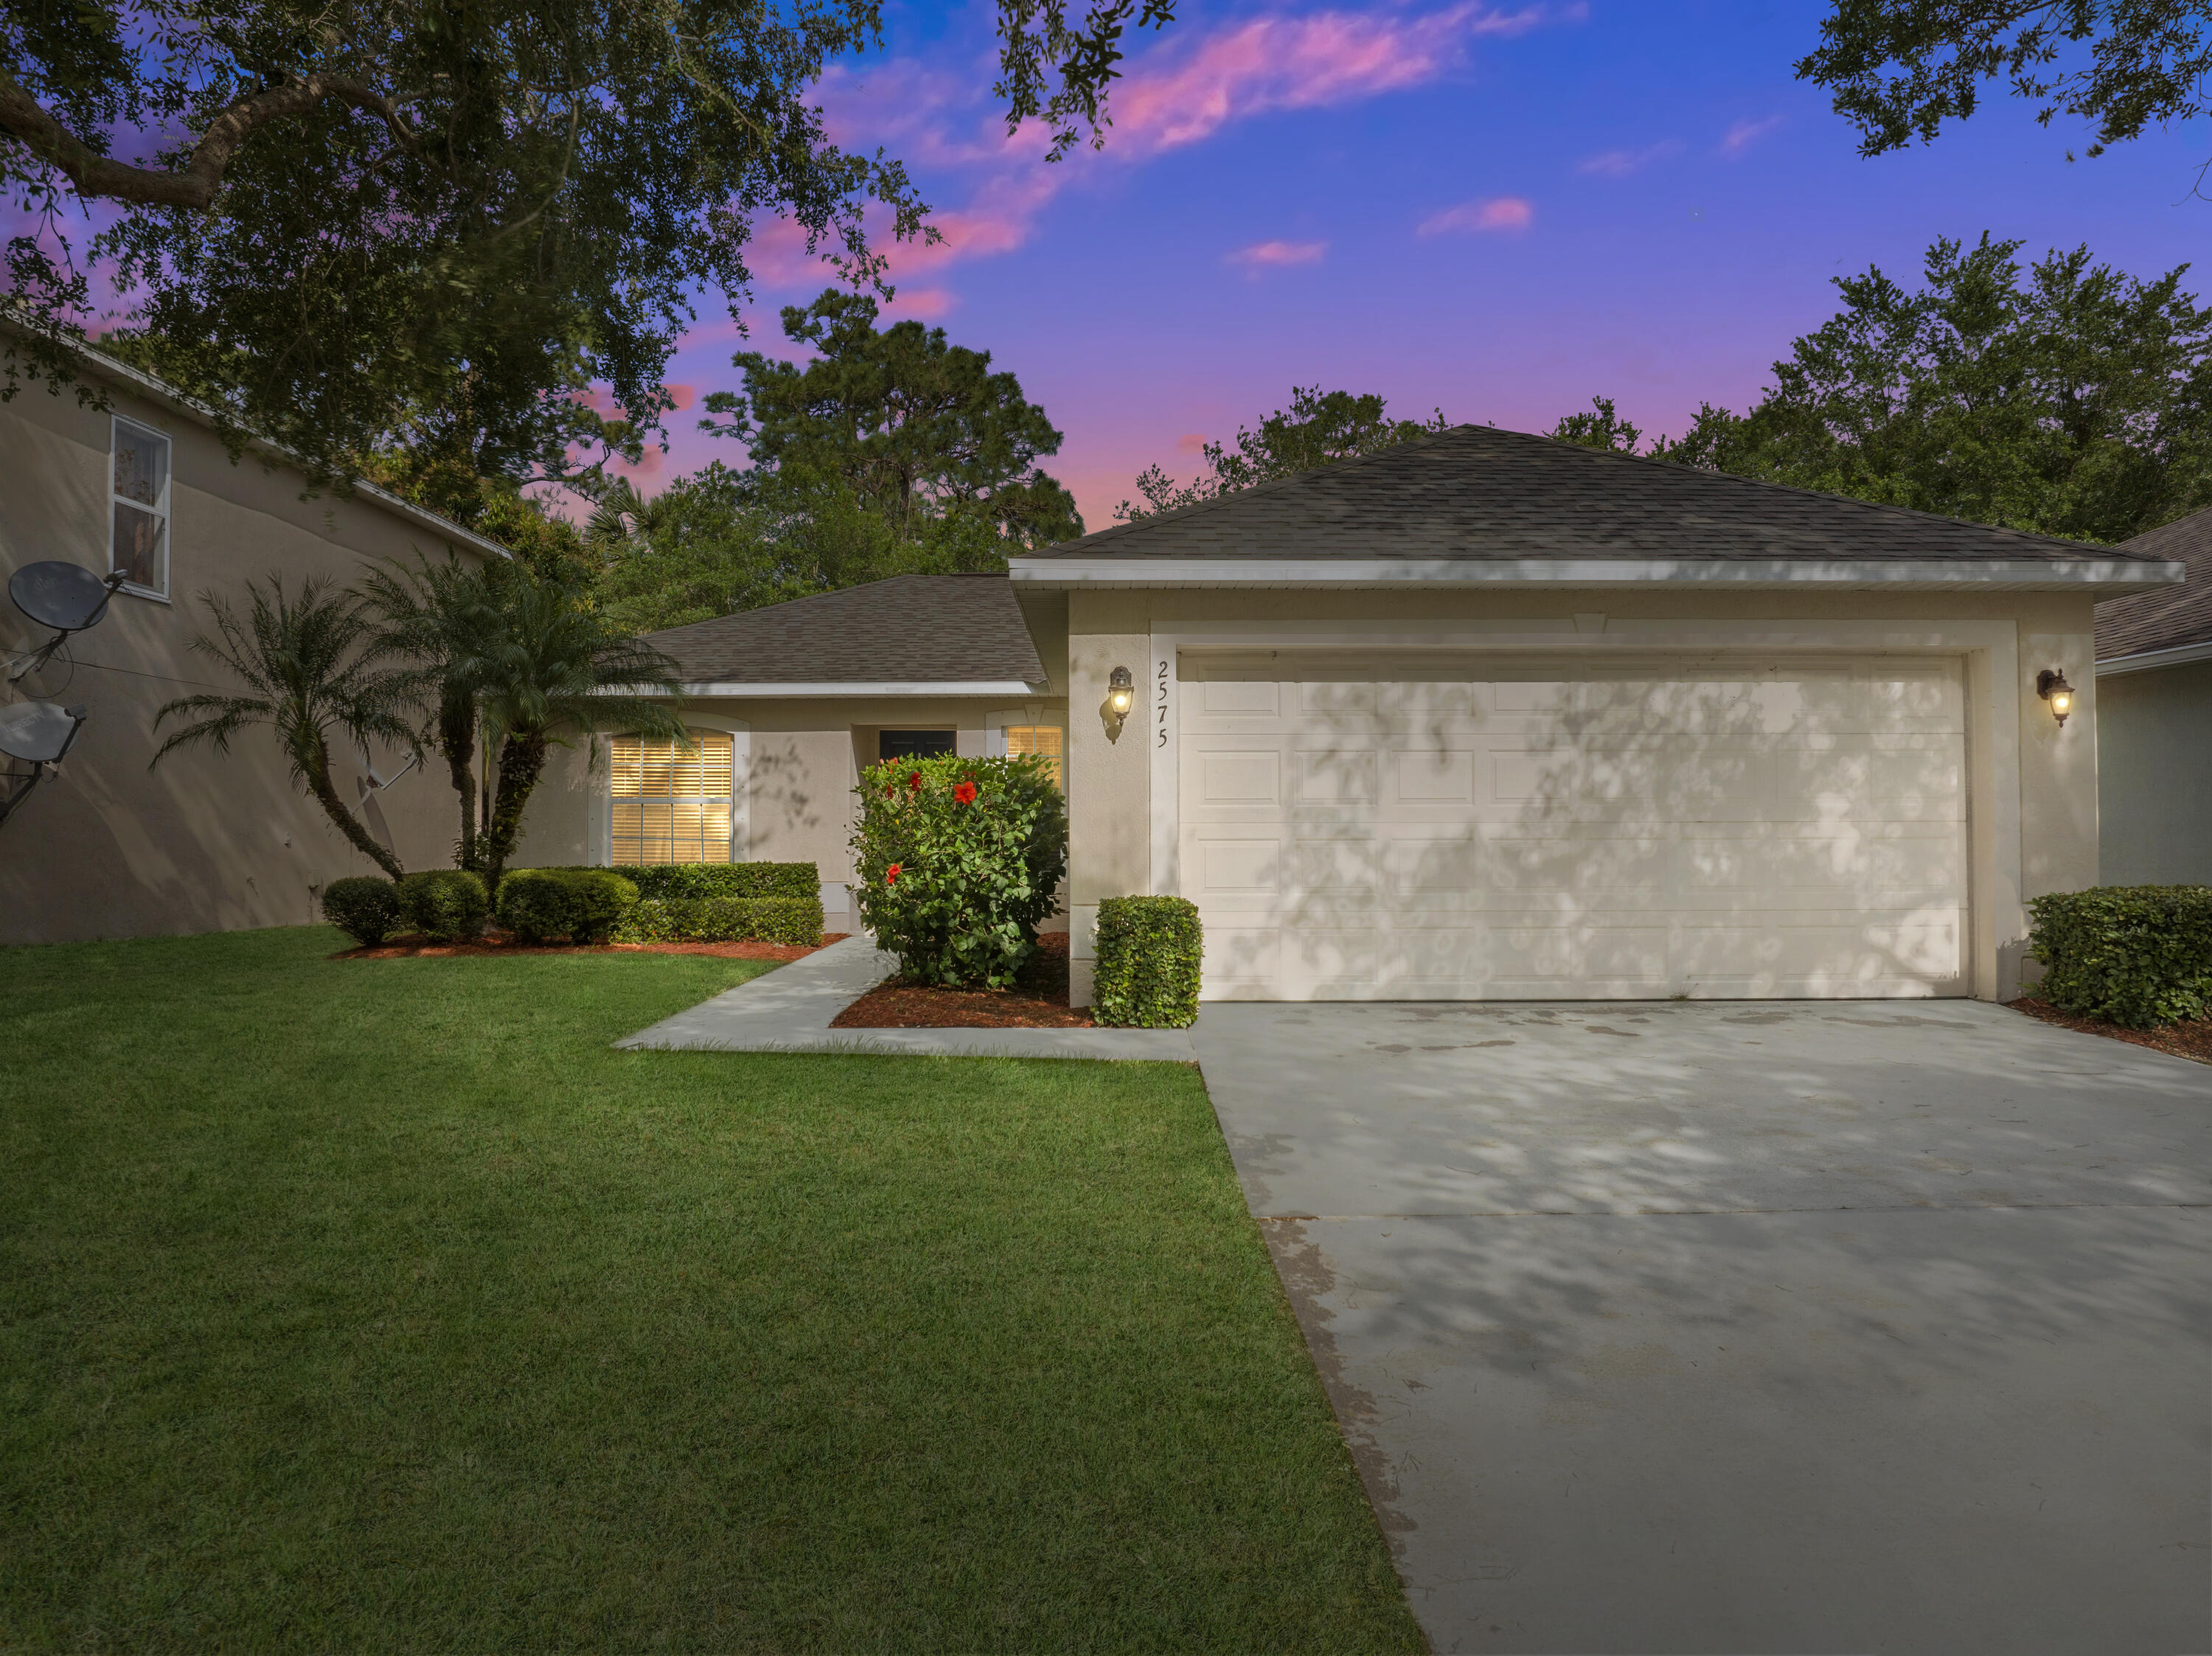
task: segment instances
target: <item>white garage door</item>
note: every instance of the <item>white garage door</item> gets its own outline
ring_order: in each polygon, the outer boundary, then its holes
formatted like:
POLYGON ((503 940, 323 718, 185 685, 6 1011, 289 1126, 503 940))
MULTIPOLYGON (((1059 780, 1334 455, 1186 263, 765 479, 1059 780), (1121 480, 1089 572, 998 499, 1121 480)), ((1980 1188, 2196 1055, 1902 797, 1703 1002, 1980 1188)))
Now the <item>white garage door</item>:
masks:
POLYGON ((1717 664, 1656 661, 1605 669, 1361 662, 1278 653, 1262 658, 1185 656, 1180 668, 1179 889, 1200 905, 1206 926, 1205 993, 1210 998, 1287 999, 1921 996, 1964 993, 1966 870, 1963 696, 1957 664, 1923 660, 1717 664))

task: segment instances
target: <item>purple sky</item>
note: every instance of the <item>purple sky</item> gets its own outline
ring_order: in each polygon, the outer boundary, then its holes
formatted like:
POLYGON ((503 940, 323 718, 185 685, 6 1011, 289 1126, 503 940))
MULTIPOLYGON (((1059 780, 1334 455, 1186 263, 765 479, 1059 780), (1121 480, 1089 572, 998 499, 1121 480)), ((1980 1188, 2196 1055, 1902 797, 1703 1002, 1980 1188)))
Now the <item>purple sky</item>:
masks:
MULTIPOLYGON (((822 89, 841 143, 884 147, 908 163, 945 240, 894 254, 898 305, 1014 371, 1067 438, 1051 470, 1073 488, 1090 527, 1102 527, 1147 464, 1188 476, 1200 437, 1228 437, 1307 384, 1385 394, 1394 411, 1540 430, 1601 391, 1645 428, 1679 431, 1701 398, 1743 407, 1790 340, 1834 311, 1829 278, 1875 264, 1910 280, 1935 235, 2025 237, 2030 252, 2086 241, 2099 256, 2144 276, 2191 259, 2212 224, 2212 205, 2188 194, 2207 147, 2202 132, 2155 136, 2094 161, 2065 161, 2078 131, 2037 129, 2024 107, 2001 97, 1932 147, 1867 161, 1821 94, 1792 78, 1826 5, 1732 0, 1589 0, 1588 4, 1379 4, 1358 9, 1186 3, 1180 21, 1132 53, 1106 149, 1048 167, 1034 136, 1009 143, 993 108, 990 13, 893 3, 886 52, 835 73, 822 89)), ((752 338, 772 353, 784 347, 775 310, 818 291, 827 277, 773 231, 763 240, 752 338)), ((684 401, 734 384, 732 328, 714 300, 669 374, 684 401)), ((696 407, 670 420, 671 452, 648 458, 644 487, 738 449, 693 430, 696 407)))

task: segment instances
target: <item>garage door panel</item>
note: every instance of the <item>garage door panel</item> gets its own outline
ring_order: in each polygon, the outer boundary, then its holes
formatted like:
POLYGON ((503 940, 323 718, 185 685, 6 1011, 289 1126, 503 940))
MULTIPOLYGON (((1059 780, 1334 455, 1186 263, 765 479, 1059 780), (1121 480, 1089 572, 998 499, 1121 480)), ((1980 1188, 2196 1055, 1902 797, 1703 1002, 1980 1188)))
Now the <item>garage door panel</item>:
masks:
POLYGON ((1273 682, 1234 675, 1189 682, 1179 736, 1183 890, 1199 902, 1207 926, 1206 994, 1255 998, 1530 998, 1618 995, 1920 995, 1961 992, 1966 855, 1963 688, 1954 664, 1905 661, 1820 665, 1635 666, 1582 677, 1509 668, 1402 679, 1332 669, 1273 682))

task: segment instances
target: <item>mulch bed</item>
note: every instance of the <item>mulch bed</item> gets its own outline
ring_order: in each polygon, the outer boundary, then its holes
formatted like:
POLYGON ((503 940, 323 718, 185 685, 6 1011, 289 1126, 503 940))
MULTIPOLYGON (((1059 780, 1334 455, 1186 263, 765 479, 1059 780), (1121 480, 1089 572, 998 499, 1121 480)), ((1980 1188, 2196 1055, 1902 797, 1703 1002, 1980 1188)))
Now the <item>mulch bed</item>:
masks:
POLYGON ((2212 1020, 2191 1020, 2147 1029, 2136 1029, 2065 1011, 2036 998, 2024 998, 2008 1003, 2012 1009, 2047 1022, 2081 1032, 2105 1036, 2202 1063, 2212 1064, 2212 1020))
POLYGON ((847 1028, 1093 1028, 1089 1013, 1069 1007, 1068 933, 1048 933, 1039 936, 1037 949, 1013 989, 951 989, 889 980, 862 996, 834 1019, 831 1027, 847 1028))
POLYGON ((721 942, 585 944, 526 944, 496 929, 473 942, 448 943, 423 941, 402 941, 342 951, 330 958, 343 960, 379 960, 462 955, 618 955, 623 954, 693 955, 787 963, 842 939, 847 934, 825 934, 820 944, 813 946, 786 945, 751 940, 721 942))

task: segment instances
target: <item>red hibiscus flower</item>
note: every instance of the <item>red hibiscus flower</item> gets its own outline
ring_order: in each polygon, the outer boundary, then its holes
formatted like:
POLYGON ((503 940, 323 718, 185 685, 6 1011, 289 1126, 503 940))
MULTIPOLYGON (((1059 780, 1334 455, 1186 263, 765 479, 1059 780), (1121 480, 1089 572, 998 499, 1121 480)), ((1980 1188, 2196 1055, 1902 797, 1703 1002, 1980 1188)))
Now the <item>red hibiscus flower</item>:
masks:
POLYGON ((912 773, 908 779, 908 786, 912 791, 918 792, 922 786, 922 775, 918 770, 912 773))
POLYGON ((902 870, 902 864, 895 863, 888 866, 885 877, 887 886, 893 885, 902 870))
POLYGON ((971 804, 976 799, 978 790, 976 785, 972 780, 963 780, 955 787, 954 795, 956 801, 963 805, 971 804))

